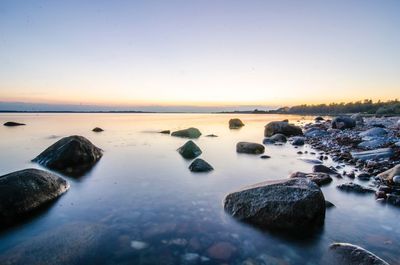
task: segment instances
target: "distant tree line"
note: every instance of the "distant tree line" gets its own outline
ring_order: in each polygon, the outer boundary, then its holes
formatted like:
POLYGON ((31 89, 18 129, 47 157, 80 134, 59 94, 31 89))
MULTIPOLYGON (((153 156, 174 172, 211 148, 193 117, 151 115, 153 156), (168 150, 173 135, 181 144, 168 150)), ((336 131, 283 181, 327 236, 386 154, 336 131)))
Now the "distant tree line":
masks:
MULTIPOLYGON (((363 101, 359 101, 347 103, 336 103, 324 104, 310 105, 306 104, 289 107, 285 107, 274 110, 271 110, 263 113, 297 114, 319 114, 321 115, 326 114, 338 114, 363 113, 368 114, 389 115, 400 114, 400 103, 398 99, 388 101, 384 102, 380 101, 374 102, 368 98, 363 101)), ((254 110, 254 114, 258 112, 258 110, 254 110)))

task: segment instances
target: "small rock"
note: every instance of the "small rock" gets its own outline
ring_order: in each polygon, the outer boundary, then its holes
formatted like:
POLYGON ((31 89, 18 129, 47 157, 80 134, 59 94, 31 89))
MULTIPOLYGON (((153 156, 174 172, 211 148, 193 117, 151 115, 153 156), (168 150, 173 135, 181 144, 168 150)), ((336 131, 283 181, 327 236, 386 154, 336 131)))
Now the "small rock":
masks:
POLYGON ((370 174, 366 173, 361 173, 356 177, 359 179, 363 181, 367 181, 370 180, 371 176, 370 174))
POLYGON ((288 137, 293 136, 303 135, 303 133, 300 127, 290 124, 287 122, 277 121, 276 121, 268 123, 265 127, 264 136, 269 137, 275 134, 280 133, 288 137))
POLYGON ((170 134, 170 130, 163 130, 158 133, 165 134, 170 134))
POLYGON ((189 128, 187 129, 181 130, 173 132, 171 135, 173 136, 187 138, 191 138, 191 139, 195 138, 199 138, 201 136, 201 132, 196 128, 189 128))
POLYGON ((389 264, 377 256, 370 252, 358 246, 346 243, 335 243, 330 246, 329 251, 329 256, 326 264, 331 265, 362 265, 360 264, 367 265, 389 265, 389 264))
POLYGON ((321 165, 314 165, 313 168, 313 172, 320 172, 330 174, 337 174, 337 171, 324 165, 320 164, 321 165))
POLYGON ((337 188, 343 191, 361 193, 375 193, 375 190, 371 188, 365 187, 355 183, 351 182, 347 183, 344 183, 337 186, 337 188))
POLYGON ((356 125, 356 121, 353 119, 349 117, 345 117, 343 116, 341 117, 337 117, 333 119, 331 123, 333 129, 338 129, 342 130, 347 129, 351 129, 355 127, 356 125))
POLYGON ((322 163, 321 161, 317 159, 307 158, 302 157, 300 158, 299 159, 307 163, 314 164, 322 164, 322 163))
POLYGON ((293 137, 292 140, 292 145, 297 146, 301 146, 305 144, 305 140, 304 137, 293 137))
POLYGON ((202 159, 200 158, 198 158, 194 160, 189 167, 190 171, 195 172, 208 172, 214 170, 214 168, 208 163, 202 159))
POLYGON ((99 127, 96 127, 91 131, 96 132, 100 132, 105 131, 103 129, 99 127))
POLYGON ((201 149, 192 141, 190 139, 189 141, 179 148, 176 150, 186 159, 192 159, 197 157, 201 155, 202 153, 201 149))
POLYGON ((217 135, 213 134, 210 134, 206 135, 206 137, 219 137, 217 135))
POLYGON ((320 116, 319 116, 314 119, 316 122, 320 122, 324 120, 324 118, 320 116))
POLYGON ((275 143, 276 142, 280 142, 284 143, 288 141, 287 140, 286 136, 280 133, 276 133, 278 134, 275 134, 272 136, 268 138, 275 143))
POLYGON ((229 128, 232 129, 238 129, 244 126, 244 124, 240 119, 234 118, 236 119, 230 119, 229 122, 229 128))
POLYGON ((10 121, 5 123, 2 125, 10 127, 19 126, 23 126, 27 124, 15 122, 10 121))
POLYGON ((236 146, 236 151, 239 153, 256 154, 260 154, 264 153, 265 149, 266 148, 262 145, 257 143, 245 142, 238 142, 236 146))
POLYGON ((259 157, 262 159, 267 159, 271 158, 271 157, 267 155, 263 155, 259 157))

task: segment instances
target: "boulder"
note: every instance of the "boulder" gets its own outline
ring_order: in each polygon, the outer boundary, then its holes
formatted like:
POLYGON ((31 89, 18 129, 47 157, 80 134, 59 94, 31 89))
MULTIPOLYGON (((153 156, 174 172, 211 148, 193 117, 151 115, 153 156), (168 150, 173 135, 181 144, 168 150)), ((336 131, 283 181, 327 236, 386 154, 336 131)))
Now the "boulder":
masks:
POLYGON ((100 132, 105 131, 103 129, 99 127, 96 127, 91 131, 96 132, 100 132))
POLYGON ((345 117, 343 116, 341 117, 337 117, 333 119, 331 125, 332 123, 332 128, 336 129, 340 129, 342 130, 347 129, 351 129, 355 127, 356 125, 356 121, 353 119, 349 117, 345 117))
POLYGON ((42 170, 34 169, 25 169, 0 176, 0 223, 9 224, 25 216, 32 211, 41 207, 65 193, 69 188, 69 183, 62 178, 54 174, 42 170))
POLYGON ((386 171, 379 174, 378 177, 378 178, 386 184, 391 185, 397 184, 394 181, 394 179, 395 177, 400 175, 400 163, 392 168, 386 171))
POLYGON ((305 140, 304 137, 296 136, 297 137, 292 137, 291 140, 292 141, 291 144, 295 146, 301 146, 305 144, 305 140))
POLYGON ((284 143, 288 141, 287 140, 286 136, 280 133, 276 134, 275 134, 272 136, 268 138, 275 143, 276 142, 280 142, 284 143))
POLYGON ((310 180, 302 178, 289 179, 263 182, 229 194, 225 197, 224 204, 225 211, 237 219, 261 227, 291 231, 302 231, 314 228, 323 224, 325 215, 325 200, 322 192, 318 186, 310 180))
POLYGON ((287 122, 279 121, 274 121, 269 123, 265 126, 264 135, 265 137, 269 137, 274 135, 275 134, 280 133, 288 137, 292 136, 296 136, 303 135, 302 129, 299 127, 294 125, 287 122))
POLYGON ((214 170, 214 168, 208 163, 204 160, 200 158, 197 158, 191 163, 189 167, 190 171, 195 172, 208 172, 214 170))
POLYGON ((186 129, 176 131, 171 134, 173 136, 187 138, 192 138, 190 139, 199 138, 201 136, 201 132, 196 128, 192 128, 194 127, 186 129))
POLYGON ((264 153, 265 149, 266 148, 262 145, 257 143, 245 142, 238 142, 236 146, 236 151, 239 153, 256 154, 260 154, 264 153))
POLYGON ((191 140, 187 142, 184 145, 177 149, 178 152, 186 159, 192 159, 197 157, 202 154, 202 152, 200 148, 192 141, 191 140))
POLYGON ((2 125, 10 127, 17 126, 23 126, 27 124, 15 122, 10 121, 5 123, 2 125))
POLYGON ((330 245, 327 260, 322 264, 335 265, 389 265, 389 264, 374 254, 358 246, 346 243, 335 243, 330 245))
POLYGON ((364 193, 375 193, 375 190, 371 188, 365 187, 355 183, 351 182, 347 183, 344 183, 337 186, 337 188, 343 191, 349 192, 364 193))
POLYGON ((102 157, 102 150, 94 145, 87 139, 81 136, 73 135, 75 136, 64 137, 49 147, 32 160, 48 168, 73 176, 80 176, 93 167, 96 162, 102 157))
POLYGON ((238 129, 244 126, 244 124, 240 119, 236 118, 234 119, 230 119, 229 122, 229 128, 232 129, 238 129))
POLYGON ((337 174, 337 171, 336 170, 331 168, 324 165, 314 165, 313 168, 313 172, 320 172, 330 174, 337 174))
POLYGON ((51 265, 49 264, 66 265, 97 264, 104 264, 105 254, 109 252, 111 233, 105 226, 98 224, 94 224, 83 222, 75 222, 52 229, 46 229, 37 236, 31 237, 11 249, 0 255, 0 264, 9 265, 22 265, 26 264, 33 265, 51 265))
POLYGON ((352 157, 355 159, 364 160, 362 161, 371 160, 387 159, 393 156, 394 153, 392 149, 390 148, 379 148, 381 149, 376 149, 367 151, 355 152, 351 152, 352 157))

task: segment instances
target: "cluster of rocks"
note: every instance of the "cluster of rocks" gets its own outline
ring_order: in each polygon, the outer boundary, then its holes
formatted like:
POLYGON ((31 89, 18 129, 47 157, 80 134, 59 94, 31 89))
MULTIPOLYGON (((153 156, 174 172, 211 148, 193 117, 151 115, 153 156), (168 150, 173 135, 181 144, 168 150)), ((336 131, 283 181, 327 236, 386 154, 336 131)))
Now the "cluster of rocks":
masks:
POLYGON ((189 170, 193 172, 208 172, 213 170, 214 169, 209 163, 202 159, 197 157, 201 155, 202 153, 201 149, 191 140, 189 140, 189 141, 179 148, 177 150, 182 157, 188 160, 195 159, 189 166, 189 170))

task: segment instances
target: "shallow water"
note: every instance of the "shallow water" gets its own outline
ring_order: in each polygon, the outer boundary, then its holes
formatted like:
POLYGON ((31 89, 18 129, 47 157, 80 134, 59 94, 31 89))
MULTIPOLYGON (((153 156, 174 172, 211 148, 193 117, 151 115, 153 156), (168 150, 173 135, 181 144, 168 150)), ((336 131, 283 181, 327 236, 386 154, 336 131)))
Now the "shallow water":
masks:
MULTIPOLYGON (((76 134, 85 136, 104 151, 103 157, 90 172, 78 179, 64 176, 71 184, 70 190, 44 210, 24 223, 0 232, 0 256, 5 257, 15 254, 21 249, 29 251, 29 243, 71 224, 79 231, 81 224, 101 225, 109 236, 103 241, 98 249, 100 258, 92 264, 197 264, 189 261, 188 253, 197 254, 202 257, 198 264, 242 264, 245 260, 251 264, 320 264, 326 250, 332 242, 346 242, 359 245, 373 252, 392 264, 400 264, 400 227, 398 223, 400 216, 400 209, 375 202, 373 194, 362 196, 338 191, 334 186, 349 179, 334 180, 331 184, 322 188, 326 199, 334 203, 337 207, 327 210, 324 227, 309 238, 292 238, 260 230, 236 221, 224 213, 222 202, 226 194, 244 186, 271 179, 285 178, 293 171, 311 171, 312 165, 300 160, 297 151, 311 149, 307 146, 296 149, 288 143, 282 146, 266 145, 266 153, 271 159, 261 159, 257 156, 236 153, 235 146, 238 141, 263 142, 263 126, 270 121, 288 119, 292 122, 307 123, 307 118, 296 116, 268 115, 188 114, 1 114, 0 122, 12 121, 25 122, 28 126, 12 127, 0 126, 0 175, 30 167, 41 168, 29 161, 50 145, 62 137, 76 134), (201 157, 210 163, 216 170, 206 174, 192 173, 187 169, 191 161, 184 160, 175 150, 188 140, 156 133, 166 129, 173 130, 196 126, 203 134, 196 142, 203 151, 201 157), (230 256, 223 259, 214 259, 207 249, 219 242, 229 242, 230 256), (247 125, 238 130, 228 130, 228 119, 238 117, 247 125), (97 126, 103 128, 105 132, 95 133, 90 130, 97 126), (220 137, 203 137, 208 134, 215 134, 220 137)), ((46 250, 46 243, 50 246, 55 242, 41 240, 47 255, 59 255, 53 247, 46 250)), ((24 254, 18 258, 32 263, 32 259, 24 254)), ((333 162, 328 160, 325 164, 329 165, 333 162)))

